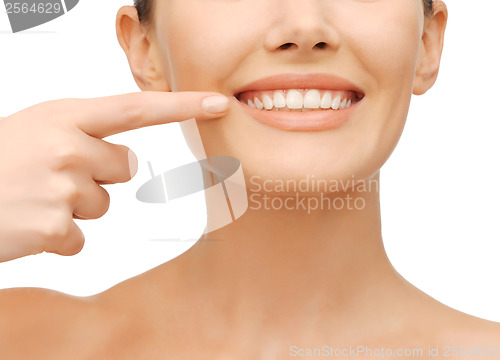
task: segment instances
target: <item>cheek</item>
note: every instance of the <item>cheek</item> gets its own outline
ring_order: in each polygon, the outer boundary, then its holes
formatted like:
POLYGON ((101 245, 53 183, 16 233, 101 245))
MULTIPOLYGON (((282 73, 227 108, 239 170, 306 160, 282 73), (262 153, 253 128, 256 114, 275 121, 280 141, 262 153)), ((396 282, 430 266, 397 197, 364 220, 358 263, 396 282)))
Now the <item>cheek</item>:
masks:
POLYGON ((346 14, 342 15, 348 31, 342 33, 351 51, 356 57, 356 61, 365 74, 370 74, 372 79, 367 79, 372 91, 390 90, 396 94, 411 87, 415 72, 417 55, 422 32, 422 16, 418 15, 421 10, 415 1, 396 0, 398 1, 389 1, 369 11, 346 14), (347 22, 361 25, 348 27, 347 22))
POLYGON ((172 91, 201 90, 211 91, 222 88, 234 69, 247 58, 252 46, 244 34, 253 34, 254 40, 258 31, 253 25, 258 17, 258 7, 253 7, 249 9, 241 2, 184 0, 171 0, 170 4, 164 9, 162 20, 157 27, 164 66, 169 69, 171 86, 172 91))

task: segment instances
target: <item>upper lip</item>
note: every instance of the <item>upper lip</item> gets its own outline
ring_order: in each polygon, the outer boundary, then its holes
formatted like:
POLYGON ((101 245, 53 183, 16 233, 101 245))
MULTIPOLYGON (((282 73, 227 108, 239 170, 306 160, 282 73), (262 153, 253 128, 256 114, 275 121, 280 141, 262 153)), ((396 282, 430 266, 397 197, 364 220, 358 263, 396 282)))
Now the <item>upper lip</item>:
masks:
POLYGON ((239 94, 248 91, 254 91, 295 89, 342 90, 350 90, 365 95, 362 89, 348 80, 337 75, 325 73, 312 73, 308 74, 288 73, 282 74, 274 75, 251 82, 237 89, 234 94, 237 98, 239 94))

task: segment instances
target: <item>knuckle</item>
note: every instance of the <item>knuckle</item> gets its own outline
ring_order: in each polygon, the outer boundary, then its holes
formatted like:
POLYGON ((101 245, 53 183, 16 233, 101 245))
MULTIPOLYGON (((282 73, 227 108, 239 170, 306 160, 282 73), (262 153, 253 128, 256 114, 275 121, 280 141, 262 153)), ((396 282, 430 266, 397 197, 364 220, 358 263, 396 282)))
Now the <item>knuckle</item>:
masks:
POLYGON ((48 110, 53 111, 53 109, 57 109, 61 111, 62 112, 66 112, 71 113, 69 112, 74 111, 75 103, 76 99, 64 98, 60 98, 62 99, 56 99, 47 101, 43 103, 47 108, 48 110))
POLYGON ((46 241, 46 247, 49 251, 53 246, 53 240, 59 240, 69 235, 72 227, 70 218, 65 212, 59 211, 53 213, 51 217, 45 223, 41 230, 41 234, 42 238, 46 241))
POLYGON ((81 196, 81 191, 75 182, 71 181, 65 181, 59 184, 57 192, 58 192, 58 197, 59 201, 62 201, 67 204, 74 204, 81 196))
POLYGON ((70 145, 61 145, 56 147, 56 148, 52 150, 52 155, 50 159, 50 166, 51 170, 56 171, 60 171, 69 168, 78 164, 81 159, 74 146, 70 145))
POLYGON ((46 123, 49 122, 57 128, 66 130, 74 128, 72 119, 79 114, 74 112, 76 107, 77 109, 79 99, 58 99, 56 100, 51 100, 41 104, 43 112, 46 116, 39 119, 43 122, 43 126, 46 126, 46 123))
POLYGON ((35 105, 30 108, 38 114, 42 114, 46 116, 41 117, 37 116, 32 119, 46 122, 47 118, 52 119, 57 117, 62 114, 69 114, 69 108, 67 100, 63 99, 57 99, 53 100, 49 100, 35 105))

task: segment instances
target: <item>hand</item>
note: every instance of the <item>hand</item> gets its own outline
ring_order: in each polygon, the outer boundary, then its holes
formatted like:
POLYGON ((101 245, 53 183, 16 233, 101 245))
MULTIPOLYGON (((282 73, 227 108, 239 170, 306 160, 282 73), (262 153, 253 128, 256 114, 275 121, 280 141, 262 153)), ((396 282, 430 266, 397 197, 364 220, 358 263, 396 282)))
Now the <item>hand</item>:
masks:
POLYGON ((96 219, 103 216, 109 208, 109 194, 101 185, 127 182, 137 173, 137 157, 126 146, 109 143, 101 139, 111 135, 148 126, 186 120, 192 118, 199 120, 213 119, 224 115, 229 102, 227 97, 222 97, 222 104, 203 100, 221 94, 205 92, 143 92, 92 99, 67 99, 50 101, 30 107, 5 118, 0 118, 0 262, 46 251, 66 256, 78 254, 84 246, 84 235, 72 219, 96 219))

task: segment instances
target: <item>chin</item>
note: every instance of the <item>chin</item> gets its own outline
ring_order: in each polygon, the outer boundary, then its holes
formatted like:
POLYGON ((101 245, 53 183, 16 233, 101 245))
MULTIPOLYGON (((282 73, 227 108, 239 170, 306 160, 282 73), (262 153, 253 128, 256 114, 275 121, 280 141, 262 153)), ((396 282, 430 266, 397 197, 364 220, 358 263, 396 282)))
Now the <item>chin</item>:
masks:
MULTIPOLYGON (((237 158, 241 162, 247 186, 252 192, 263 188, 264 183, 275 184, 280 182, 299 183, 309 182, 310 186, 303 187, 300 193, 304 196, 308 195, 313 196, 319 193, 312 185, 320 180, 342 184, 351 184, 355 181, 371 179, 379 170, 388 156, 388 151, 375 151, 368 140, 355 142, 346 140, 341 141, 340 134, 332 132, 316 133, 290 133, 274 134, 274 137, 261 135, 250 136, 249 131, 235 132, 228 132, 229 127, 222 124, 220 128, 213 126, 209 129, 203 128, 205 148, 207 155, 228 155, 237 158), (244 132, 246 136, 238 136, 244 132)), ((275 196, 289 193, 280 191, 275 196)))

